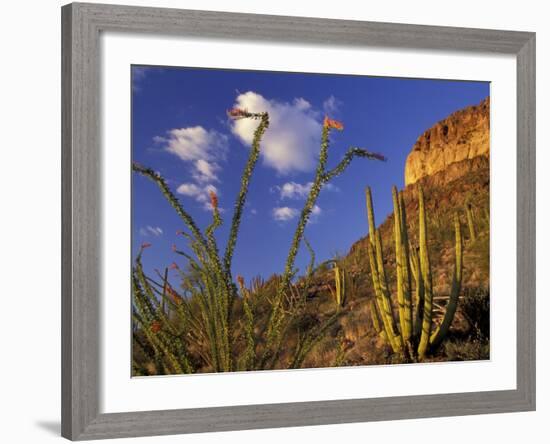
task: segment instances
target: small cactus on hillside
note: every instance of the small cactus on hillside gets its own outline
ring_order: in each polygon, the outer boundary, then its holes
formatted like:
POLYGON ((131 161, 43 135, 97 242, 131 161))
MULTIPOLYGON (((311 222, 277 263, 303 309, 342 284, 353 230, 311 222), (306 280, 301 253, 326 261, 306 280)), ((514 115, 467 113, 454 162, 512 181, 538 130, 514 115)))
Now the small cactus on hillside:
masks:
POLYGON ((345 270, 341 268, 335 263, 333 268, 334 274, 334 278, 335 290, 330 289, 331 293, 332 293, 336 303, 338 309, 344 305, 346 296, 346 287, 348 278, 345 270))
POLYGON ((470 241, 475 241, 477 236, 476 237, 476 232, 474 220, 473 211, 471 202, 466 203, 466 211, 469 234, 469 237, 470 241))

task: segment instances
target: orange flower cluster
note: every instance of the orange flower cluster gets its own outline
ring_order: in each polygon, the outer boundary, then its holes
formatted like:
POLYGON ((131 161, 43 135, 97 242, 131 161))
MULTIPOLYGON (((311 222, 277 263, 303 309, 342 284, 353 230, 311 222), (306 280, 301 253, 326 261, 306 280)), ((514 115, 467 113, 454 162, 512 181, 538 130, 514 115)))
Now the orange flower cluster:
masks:
POLYGON ((237 281, 241 289, 245 287, 245 282, 243 276, 239 275, 237 277, 237 281))
POLYGON ((157 320, 155 320, 151 325, 151 331, 154 333, 158 333, 162 328, 162 327, 161 323, 157 320))
POLYGON ((339 130, 340 131, 344 129, 343 124, 339 121, 333 119, 329 119, 326 115, 323 124, 323 126, 326 128, 339 130))
POLYGON ((210 191, 209 193, 211 206, 212 206, 212 209, 217 210, 218 208, 218 199, 217 195, 214 191, 210 191))
POLYGON ((238 108, 233 108, 227 111, 227 113, 228 117, 232 119, 236 120, 248 117, 250 117, 251 114, 246 110, 245 110, 238 108))
POLYGON ((167 287, 166 290, 168 295, 173 302, 177 305, 181 305, 183 302, 183 301, 182 297, 177 294, 171 287, 167 287))
POLYGON ((174 270, 178 270, 179 268, 179 266, 174 262, 170 264, 169 269, 174 270))
POLYGON ((147 242, 143 242, 141 245, 141 249, 143 249, 148 248, 152 246, 152 244, 147 242))

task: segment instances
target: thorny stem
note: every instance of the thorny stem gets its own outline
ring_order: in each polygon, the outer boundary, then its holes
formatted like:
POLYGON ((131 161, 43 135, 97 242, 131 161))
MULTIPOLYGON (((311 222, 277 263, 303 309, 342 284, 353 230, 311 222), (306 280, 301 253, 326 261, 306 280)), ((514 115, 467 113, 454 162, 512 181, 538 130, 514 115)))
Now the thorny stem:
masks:
POLYGON ((315 178, 311 187, 310 192, 302 210, 301 214, 291 245, 287 258, 283 275, 278 288, 277 293, 270 316, 267 332, 267 341, 266 352, 263 359, 264 363, 269 358, 270 348, 273 344, 278 342, 281 330, 282 314, 281 304, 286 291, 294 274, 294 265, 301 241, 303 239, 305 228, 321 190, 324 184, 343 173, 354 157, 362 157, 375 160, 386 161, 385 156, 362 149, 353 147, 348 150, 338 165, 329 171, 325 170, 328 158, 329 140, 330 128, 341 129, 343 128, 331 124, 339 122, 331 121, 327 125, 327 118, 324 123, 322 131, 320 153, 315 178))
POLYGON ((184 210, 176 196, 172 193, 163 177, 150 168, 144 167, 134 162, 132 166, 133 170, 149 178, 155 182, 163 194, 191 231, 196 240, 207 250, 207 245, 206 240, 191 215, 184 210))
MULTIPOLYGON (((174 209, 191 231, 192 247, 204 267, 190 261, 203 277, 209 297, 199 298, 202 309, 209 314, 205 319, 212 348, 211 364, 217 371, 232 370, 232 352, 231 311, 232 303, 237 294, 237 286, 232 283, 231 265, 251 178, 259 157, 261 139, 269 125, 269 117, 267 113, 251 113, 246 110, 232 109, 227 113, 231 119, 249 118, 261 120, 254 133, 250 154, 242 175, 240 191, 236 199, 230 233, 223 260, 222 267, 213 233, 222 222, 217 205, 217 196, 211 195, 213 210, 213 221, 206 231, 206 237, 201 231, 189 213, 185 211, 160 174, 149 168, 133 163, 133 170, 153 180, 174 209), (209 260, 203 257, 203 253, 207 253, 209 260)), ((339 122, 325 117, 322 133, 320 153, 314 181, 301 213, 288 254, 283 275, 280 280, 272 306, 267 328, 265 351, 257 368, 266 368, 266 365, 273 365, 279 353, 286 328, 283 324, 284 318, 283 299, 295 273, 294 267, 297 254, 304 236, 304 232, 323 185, 335 177, 343 173, 355 156, 379 160, 386 160, 383 156, 358 148, 350 148, 339 163, 328 172, 326 168, 328 158, 329 134, 331 129, 341 130, 344 126, 339 122)), ((253 345, 255 340, 249 332, 246 367, 254 366, 253 345)), ((314 345, 315 339, 309 339, 307 347, 303 348, 299 354, 297 363, 302 360, 307 352, 314 345)), ((144 302, 139 308, 146 314, 152 315, 150 307, 144 302)), ((253 320, 251 313, 247 313, 249 325, 253 320)), ((308 273, 312 273, 314 254, 308 273)), ((179 344, 174 344, 175 350, 182 350, 179 344)), ((185 371, 189 370, 189 364, 184 362, 185 371)), ((179 352, 177 357, 185 357, 179 352)), ((206 290, 198 290, 199 294, 206 290)))
POLYGON ((248 191, 250 180, 258 160, 260 151, 260 142, 262 137, 269 125, 269 116, 267 112, 248 116, 250 117, 259 116, 261 121, 254 133, 250 154, 242 175, 240 191, 235 204, 233 217, 229 236, 225 252, 224 261, 225 271, 229 279, 231 279, 231 267, 232 259, 238 235, 242 214, 248 191))

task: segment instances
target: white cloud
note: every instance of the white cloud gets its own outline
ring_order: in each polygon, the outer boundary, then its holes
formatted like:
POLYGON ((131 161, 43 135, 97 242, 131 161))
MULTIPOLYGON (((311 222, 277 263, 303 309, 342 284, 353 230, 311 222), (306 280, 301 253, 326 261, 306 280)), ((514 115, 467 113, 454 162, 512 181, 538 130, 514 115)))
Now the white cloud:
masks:
POLYGON ((326 114, 330 116, 335 114, 339 112, 342 105, 342 102, 333 95, 330 96, 330 97, 326 99, 323 103, 323 109, 325 113, 326 114))
POLYGON ((156 136, 153 140, 157 143, 165 145, 165 149, 189 164, 191 176, 194 182, 182 183, 177 189, 178 193, 192 198, 202 204, 203 209, 211 211, 209 192, 213 191, 220 195, 212 182, 221 182, 217 174, 221 169, 220 162, 226 159, 228 137, 214 130, 207 130, 200 126, 191 127, 168 130, 166 137, 156 136))
POLYGON ((200 126, 174 129, 167 132, 167 137, 157 136, 153 138, 154 142, 164 144, 167 151, 177 156, 183 161, 192 163, 192 177, 201 184, 220 181, 216 173, 221 169, 218 162, 225 160, 227 149, 228 137, 214 130, 207 130, 200 126))
POLYGON ((195 170, 192 175, 194 179, 200 183, 219 182, 219 179, 216 173, 218 171, 221 169, 217 163, 208 161, 203 159, 197 159, 194 164, 195 170))
MULTIPOLYGON (((284 206, 286 207, 277 207, 273 208, 272 212, 273 218, 277 221, 281 222, 285 222, 291 220, 295 218, 300 214, 300 210, 290 207, 284 206)), ((316 222, 318 218, 322 213, 322 209, 318 205, 314 205, 311 212, 311 216, 309 220, 310 224, 316 222)))
MULTIPOLYGON (((219 197, 219 192, 217 188, 212 184, 208 184, 204 186, 200 186, 194 183, 183 183, 178 187, 176 191, 180 194, 189 197, 202 204, 203 209, 210 211, 212 211, 212 207, 210 203, 210 192, 215 192, 219 197)), ((220 207, 220 212, 224 212, 223 211, 220 207)))
MULTIPOLYGON (((280 200, 287 199, 305 199, 308 195, 310 191, 313 184, 311 181, 305 184, 302 184, 291 181, 284 184, 280 186, 276 186, 271 189, 272 192, 278 192, 280 200)), ((337 191, 339 190, 334 184, 328 183, 323 186, 323 189, 330 191, 337 191)))
MULTIPOLYGON (((275 169, 281 174, 286 174, 296 171, 311 171, 315 166, 320 140, 321 124, 318 120, 318 114, 312 110, 310 103, 302 98, 297 98, 291 103, 269 100, 257 93, 250 91, 239 95, 236 99, 235 107, 246 109, 251 112, 259 112, 268 111, 270 118, 270 125, 262 140, 261 154, 264 164, 275 169)), ((232 122, 232 131, 244 144, 252 144, 253 134, 259 122, 252 119, 241 119, 232 122)))
POLYGON ((307 197, 310 191, 313 184, 311 181, 305 184, 301 184, 294 182, 288 182, 277 188, 280 194, 280 199, 298 199, 307 197))
POLYGON ((288 221, 298 216, 299 212, 296 208, 286 207, 277 207, 272 209, 272 214, 275 220, 283 222, 288 221))
POLYGON ((140 228, 139 233, 143 236, 147 236, 151 235, 157 237, 162 235, 163 234, 163 230, 159 227, 155 227, 151 226, 147 226, 143 228, 140 228))
POLYGON ((308 101, 303 98, 295 98, 293 103, 296 108, 303 111, 311 109, 311 105, 308 101))
POLYGON ((203 191, 200 187, 195 184, 191 183, 183 183, 177 188, 177 192, 183 195, 185 195, 191 197, 195 197, 199 196, 202 192, 203 191))
POLYGON ((227 136, 224 135, 214 130, 207 130, 200 126, 175 129, 168 131, 168 137, 164 138, 156 138, 157 141, 166 142, 166 150, 176 155, 181 159, 185 161, 194 161, 201 160, 211 161, 224 159, 227 151, 227 136))

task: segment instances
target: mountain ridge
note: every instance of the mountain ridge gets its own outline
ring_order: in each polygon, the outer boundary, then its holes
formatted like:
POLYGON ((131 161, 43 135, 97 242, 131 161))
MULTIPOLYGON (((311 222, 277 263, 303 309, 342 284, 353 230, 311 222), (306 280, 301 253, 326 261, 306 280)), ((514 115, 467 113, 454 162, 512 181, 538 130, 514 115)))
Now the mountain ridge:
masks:
MULTIPOLYGON (((405 186, 411 185, 423 178, 445 170, 455 163, 473 159, 479 156, 489 157, 490 145, 490 98, 487 97, 477 105, 467 107, 454 112, 422 133, 418 138, 406 160, 404 173, 405 177, 405 186)), ((456 173, 452 178, 457 178, 456 173)))

